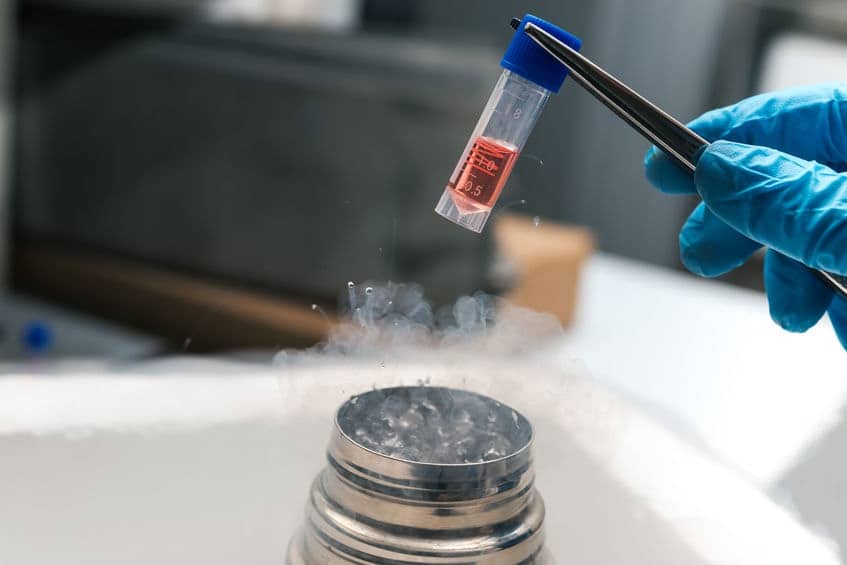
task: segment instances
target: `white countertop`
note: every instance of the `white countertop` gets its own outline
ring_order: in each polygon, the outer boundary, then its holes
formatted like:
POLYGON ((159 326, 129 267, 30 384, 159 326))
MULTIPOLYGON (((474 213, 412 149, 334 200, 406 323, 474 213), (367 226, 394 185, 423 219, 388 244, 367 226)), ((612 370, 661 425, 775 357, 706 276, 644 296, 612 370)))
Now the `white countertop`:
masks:
POLYGON ((539 481, 550 508, 551 545, 575 562, 614 563, 625 557, 634 563, 837 563, 833 550, 766 497, 766 492, 691 447, 597 385, 596 380, 630 395, 672 421, 674 429, 694 431, 719 458, 768 488, 836 416, 847 391, 841 365, 844 354, 827 326, 802 337, 785 334, 770 322, 764 298, 755 293, 600 254, 586 266, 578 321, 542 355, 556 362, 555 369, 502 347, 481 359, 470 349, 463 360, 435 355, 442 365, 328 357, 311 366, 293 361, 273 367, 192 357, 143 363, 71 362, 63 364, 17 364, 0 366, 0 442, 10 464, 0 466, 0 490, 12 511, 0 514, 7 537, 0 540, 20 563, 52 563, 56 554, 69 563, 113 562, 118 554, 124 563, 278 562, 289 534, 280 524, 298 524, 304 489, 319 468, 331 410, 357 389, 423 381, 467 388, 504 399, 536 420, 539 481))
POLYGON ((505 400, 534 421, 537 482, 547 508, 548 547, 562 563, 657 565, 834 565, 839 562, 835 550, 754 485, 691 447, 620 397, 587 378, 578 363, 552 368, 527 357, 496 351, 482 359, 472 354, 446 359, 438 354, 381 364, 376 358, 327 357, 269 367, 190 358, 116 365, 70 363, 39 371, 4 375, 0 380, 0 500, 0 553, 12 564, 185 564, 281 563, 288 540, 303 521, 303 505, 309 484, 325 462, 324 452, 334 410, 353 393, 372 388, 429 382, 432 386, 456 386, 505 400))
POLYGON ((561 359, 583 358, 595 378, 642 401, 696 435, 721 459, 764 484, 775 480, 826 427, 836 421, 847 392, 847 356, 839 344, 827 319, 805 335, 788 334, 770 320, 766 298, 759 293, 603 254, 590 259, 581 283, 578 319, 554 352, 561 359))

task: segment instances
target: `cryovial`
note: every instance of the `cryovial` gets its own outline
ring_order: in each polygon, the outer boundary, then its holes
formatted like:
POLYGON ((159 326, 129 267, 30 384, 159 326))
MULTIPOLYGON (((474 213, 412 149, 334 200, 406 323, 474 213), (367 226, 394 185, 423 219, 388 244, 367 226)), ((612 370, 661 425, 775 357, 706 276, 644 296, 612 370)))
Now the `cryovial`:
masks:
POLYGON ((462 154, 435 211, 452 222, 475 232, 481 232, 526 142, 551 94, 559 91, 567 75, 567 69, 527 35, 524 30, 526 23, 533 23, 575 49, 580 49, 581 43, 579 39, 554 25, 532 15, 526 15, 517 25, 515 34, 501 62, 504 69, 462 154))

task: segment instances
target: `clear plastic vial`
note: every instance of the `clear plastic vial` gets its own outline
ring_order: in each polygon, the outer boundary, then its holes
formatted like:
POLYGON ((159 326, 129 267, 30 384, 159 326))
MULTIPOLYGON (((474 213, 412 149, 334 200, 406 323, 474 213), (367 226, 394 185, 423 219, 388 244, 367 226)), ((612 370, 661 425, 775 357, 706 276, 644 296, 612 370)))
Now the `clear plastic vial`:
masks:
POLYGON ((550 23, 527 14, 521 21, 501 63, 504 69, 444 191, 435 209, 438 214, 459 225, 477 233, 482 231, 510 175, 529 136, 536 124, 551 94, 558 91, 567 75, 567 70, 524 33, 524 25, 531 22, 561 39, 577 50, 581 46, 580 40, 550 23))
POLYGON ((514 166, 550 95, 550 91, 506 69, 500 77, 477 125, 436 208, 436 212, 456 223, 475 232, 481 232, 514 166))

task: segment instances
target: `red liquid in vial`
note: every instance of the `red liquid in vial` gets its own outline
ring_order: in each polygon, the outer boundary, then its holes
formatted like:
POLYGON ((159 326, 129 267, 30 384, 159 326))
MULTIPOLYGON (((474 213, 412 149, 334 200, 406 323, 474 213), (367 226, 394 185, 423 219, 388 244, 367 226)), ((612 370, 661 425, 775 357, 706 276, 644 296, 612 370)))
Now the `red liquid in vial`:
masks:
POLYGON ((483 209, 491 209, 497 200, 510 174, 519 154, 518 150, 513 146, 480 135, 474 142, 462 167, 457 176, 455 183, 451 183, 449 187, 462 198, 454 199, 456 206, 469 212, 477 211, 483 209))

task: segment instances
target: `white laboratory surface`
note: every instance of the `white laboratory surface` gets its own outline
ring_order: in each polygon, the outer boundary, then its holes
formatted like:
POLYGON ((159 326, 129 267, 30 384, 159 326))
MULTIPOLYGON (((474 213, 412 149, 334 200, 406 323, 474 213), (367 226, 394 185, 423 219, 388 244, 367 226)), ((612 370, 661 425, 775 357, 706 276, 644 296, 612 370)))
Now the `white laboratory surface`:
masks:
POLYGON ((766 297, 760 293, 602 254, 590 260, 581 285, 578 320, 552 353, 562 359, 582 358, 595 378, 640 401, 693 439, 697 438, 720 459, 765 486, 774 480, 830 426, 836 424, 847 395, 847 357, 826 318, 805 335, 787 333, 770 320, 766 297))
POLYGON ((5 408, 0 414, 0 493, 4 502, 0 518, 0 552, 15 564, 190 564, 280 564, 287 542, 301 521, 308 484, 322 466, 334 408, 354 393, 376 386, 412 384, 426 378, 431 384, 459 386, 500 398, 529 416, 535 425, 537 482, 548 507, 549 546, 561 563, 672 565, 838 564, 833 549, 747 481, 708 458, 605 389, 585 378, 578 364, 556 369, 491 357, 484 361, 473 358, 385 364, 340 360, 271 368, 194 360, 177 360, 119 368, 67 367, 50 375, 6 375, 0 382, 5 408))
POLYGON ((808 85, 830 82, 844 82, 847 78, 845 70, 845 60, 847 60, 847 42, 843 39, 834 39, 799 33, 790 33, 777 36, 766 48, 759 83, 760 90, 764 92, 808 85))
POLYGON ((375 386, 420 382, 460 386, 499 398, 525 413, 537 425, 537 481, 548 506, 549 545, 561 563, 672 565, 703 564, 839 564, 836 547, 768 497, 766 489, 835 420, 845 393, 842 350, 826 325, 806 336, 787 335, 769 321, 765 299, 758 294, 600 254, 589 262, 582 286, 580 311, 575 326, 549 344, 540 355, 438 356, 388 360, 330 358, 274 365, 191 358, 142 363, 72 362, 39 366, 12 363, 0 368, 0 388, 0 554, 14 564, 181 564, 280 563, 290 534, 300 521, 308 483, 321 466, 333 409, 353 393, 375 386))

